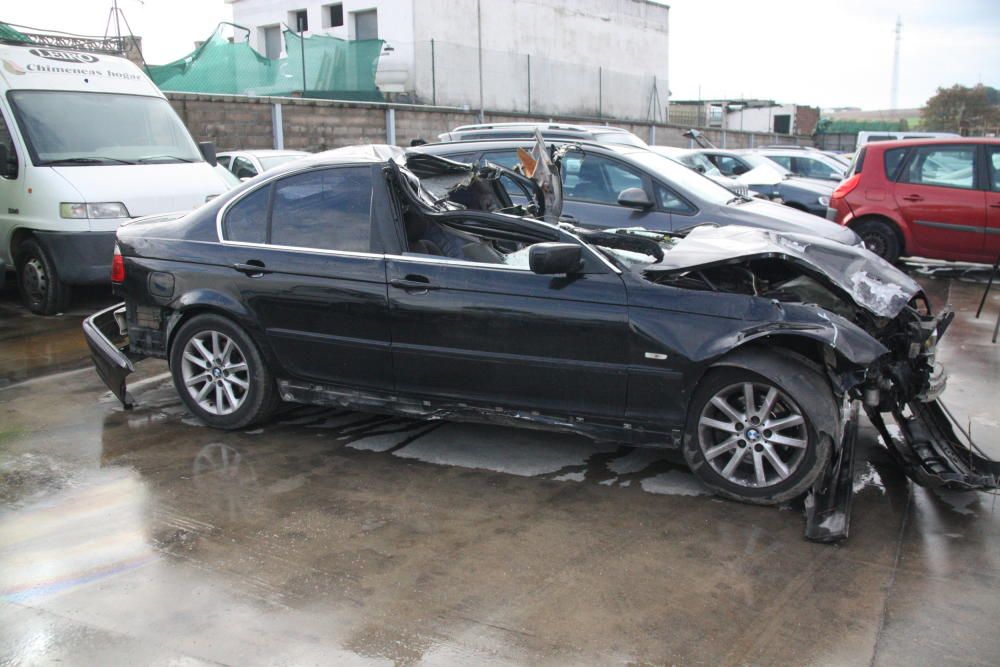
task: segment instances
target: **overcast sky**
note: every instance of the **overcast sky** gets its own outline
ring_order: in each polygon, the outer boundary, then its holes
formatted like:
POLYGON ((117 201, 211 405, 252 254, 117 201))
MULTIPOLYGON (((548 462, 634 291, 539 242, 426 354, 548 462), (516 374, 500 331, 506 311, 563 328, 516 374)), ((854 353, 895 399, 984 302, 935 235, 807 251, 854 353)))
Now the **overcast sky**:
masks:
MULTIPOLYGON (((813 0, 670 0, 670 86, 674 99, 691 99, 701 97, 753 97, 820 106, 856 106, 871 110, 889 107, 895 20, 898 14, 903 22, 899 92, 899 107, 920 107, 938 86, 986 84, 1000 87, 1000 0, 839 0, 820 2, 813 0)), ((144 37, 144 51, 149 63, 161 64, 183 56, 193 48, 194 41, 206 38, 218 22, 231 19, 231 7, 220 0, 118 0, 134 31, 144 37)), ((0 18, 15 23, 81 33, 104 34, 111 0, 6 0, 0 18)))

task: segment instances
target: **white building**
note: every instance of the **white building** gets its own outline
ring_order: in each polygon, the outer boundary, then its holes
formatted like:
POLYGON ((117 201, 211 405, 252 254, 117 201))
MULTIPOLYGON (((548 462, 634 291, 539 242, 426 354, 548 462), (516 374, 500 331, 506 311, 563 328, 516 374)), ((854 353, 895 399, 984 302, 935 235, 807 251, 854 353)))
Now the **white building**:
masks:
POLYGON ((226 0, 232 4, 234 22, 251 29, 251 45, 267 57, 278 58, 282 50, 281 29, 285 26, 308 35, 325 34, 345 39, 381 39, 387 42, 376 79, 382 92, 415 101, 490 110, 648 119, 652 108, 662 110, 668 99, 668 6, 651 0, 310 0, 226 0))

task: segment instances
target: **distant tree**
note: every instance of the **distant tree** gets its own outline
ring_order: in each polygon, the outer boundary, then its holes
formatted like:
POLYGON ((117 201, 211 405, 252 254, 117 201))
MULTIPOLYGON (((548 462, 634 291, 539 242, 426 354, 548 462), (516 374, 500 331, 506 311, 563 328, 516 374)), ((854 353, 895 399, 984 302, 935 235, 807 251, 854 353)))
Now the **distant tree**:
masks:
POLYGON ((954 132, 964 135, 979 135, 989 132, 995 132, 1000 125, 1000 90, 980 84, 971 88, 960 85, 955 85, 949 88, 938 88, 936 94, 929 99, 921 113, 924 130, 954 132))

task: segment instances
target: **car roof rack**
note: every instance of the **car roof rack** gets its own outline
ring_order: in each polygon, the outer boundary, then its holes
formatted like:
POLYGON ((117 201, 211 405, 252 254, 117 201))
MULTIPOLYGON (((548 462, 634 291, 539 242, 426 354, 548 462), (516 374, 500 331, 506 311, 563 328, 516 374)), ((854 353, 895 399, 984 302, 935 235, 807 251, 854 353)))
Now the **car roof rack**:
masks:
POLYGON ((40 29, 4 22, 0 22, 0 43, 18 46, 29 46, 78 51, 104 53, 114 55, 123 55, 131 48, 130 37, 126 36, 116 37, 102 37, 81 35, 52 30, 40 29))
POLYGON ((601 132, 630 133, 627 129, 613 126, 551 122, 526 122, 483 123, 463 125, 450 130, 450 133, 490 130, 499 130, 528 129, 537 128, 543 130, 556 130, 580 132, 601 132))
POLYGON ((757 147, 763 149, 770 149, 793 150, 814 151, 819 150, 812 146, 793 145, 785 144, 770 144, 757 147))

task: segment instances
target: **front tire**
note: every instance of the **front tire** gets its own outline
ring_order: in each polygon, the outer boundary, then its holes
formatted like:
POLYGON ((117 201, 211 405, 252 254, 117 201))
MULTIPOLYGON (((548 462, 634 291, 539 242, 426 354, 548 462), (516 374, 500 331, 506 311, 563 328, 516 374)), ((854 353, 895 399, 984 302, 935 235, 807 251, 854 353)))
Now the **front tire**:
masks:
POLYGON ((209 314, 196 316, 182 325, 172 343, 170 355, 170 368, 175 387, 185 405, 200 419, 210 426, 225 429, 238 429, 266 419, 273 410, 278 400, 274 380, 253 341, 243 329, 225 317, 209 314))
POLYGON ((71 298, 70 286, 66 284, 60 279, 54 262, 42 246, 34 239, 29 239, 21 243, 16 254, 15 261, 18 289, 23 303, 31 312, 41 315, 53 315, 62 311, 68 306, 71 298))
MULTIPOLYGON (((709 487, 721 496, 756 504, 776 504, 796 498, 806 492, 829 463, 831 455, 831 439, 819 435, 814 426, 817 420, 778 383, 750 370, 736 367, 721 367, 709 371, 693 396, 683 454, 692 471, 709 487)), ((817 385, 816 392, 828 393, 828 389, 817 385)), ((810 382, 822 382, 808 374, 810 382)))

